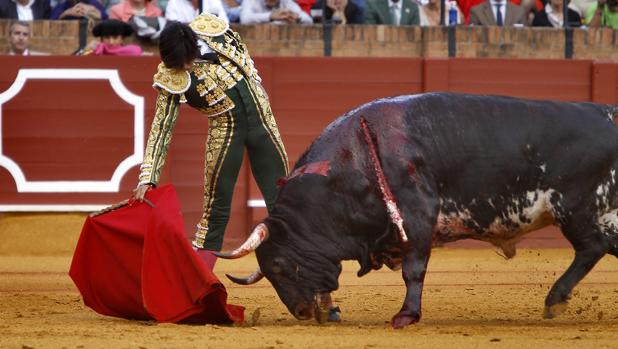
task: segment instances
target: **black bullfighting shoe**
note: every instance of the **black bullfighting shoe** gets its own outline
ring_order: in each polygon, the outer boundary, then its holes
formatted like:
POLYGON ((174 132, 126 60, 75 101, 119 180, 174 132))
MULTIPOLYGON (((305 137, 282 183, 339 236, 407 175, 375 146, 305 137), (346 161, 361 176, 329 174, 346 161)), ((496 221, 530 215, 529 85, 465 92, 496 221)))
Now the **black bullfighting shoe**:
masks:
POLYGON ((327 320, 329 322, 341 322, 341 319, 340 315, 341 311, 339 307, 337 306, 329 309, 329 312, 327 320))

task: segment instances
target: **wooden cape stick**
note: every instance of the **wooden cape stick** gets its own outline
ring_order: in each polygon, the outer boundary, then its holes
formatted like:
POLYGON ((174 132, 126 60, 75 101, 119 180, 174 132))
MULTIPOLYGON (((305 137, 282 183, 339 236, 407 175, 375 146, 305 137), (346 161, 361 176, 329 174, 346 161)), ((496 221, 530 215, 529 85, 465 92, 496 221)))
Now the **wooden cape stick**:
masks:
MULTIPOLYGON (((90 214, 89 217, 95 217, 105 213, 110 212, 130 204, 130 199, 126 199, 118 203, 114 204, 113 204, 105 208, 90 214)), ((155 206, 151 201, 144 197, 143 201, 151 207, 155 206)))

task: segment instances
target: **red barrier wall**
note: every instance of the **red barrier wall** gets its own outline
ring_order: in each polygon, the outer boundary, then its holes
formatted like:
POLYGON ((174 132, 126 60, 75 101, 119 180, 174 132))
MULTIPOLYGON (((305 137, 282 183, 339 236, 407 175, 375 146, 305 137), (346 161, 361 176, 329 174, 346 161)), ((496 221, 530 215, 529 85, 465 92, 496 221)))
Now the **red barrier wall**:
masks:
MULTIPOLYGON (((269 95, 292 164, 328 123, 347 110, 379 97, 435 91, 499 94, 531 98, 616 103, 618 94, 618 73, 616 64, 590 61, 540 60, 366 58, 304 58, 260 57, 255 60, 269 95)), ((27 80, 23 87, 14 97, 3 101, 14 82, 20 69, 67 68, 117 70, 121 81, 130 92, 143 98, 146 138, 152 118, 155 94, 150 81, 159 61, 152 57, 21 57, 0 56, 0 83, 2 154, 19 165, 28 181, 108 181, 119 163, 133 153, 134 129, 134 107, 119 97, 108 80, 52 79, 27 80)), ((189 236, 201 213, 203 159, 207 120, 189 107, 183 106, 161 182, 172 182, 178 188, 189 236)), ((17 192, 15 179, 5 167, 0 167, 0 205, 6 210, 10 205, 109 204, 128 197, 137 180, 138 166, 132 166, 122 177, 118 191, 102 193, 65 193, 17 192)), ((251 178, 248 167, 244 166, 238 180, 233 205, 232 219, 228 228, 227 244, 235 244, 245 237, 252 224, 264 214, 264 209, 248 209, 246 200, 261 198, 251 178)), ((535 243, 551 242, 555 232, 536 236, 535 243)))

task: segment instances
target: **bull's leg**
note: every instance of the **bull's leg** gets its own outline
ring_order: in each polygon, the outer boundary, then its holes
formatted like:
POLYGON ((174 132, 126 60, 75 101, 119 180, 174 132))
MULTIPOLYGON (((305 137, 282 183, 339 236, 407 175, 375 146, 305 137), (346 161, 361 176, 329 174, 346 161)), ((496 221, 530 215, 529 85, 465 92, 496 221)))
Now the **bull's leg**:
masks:
POLYGON ((608 243, 596 227, 592 233, 581 233, 581 230, 574 233, 565 233, 565 235, 573 245, 575 250, 575 257, 572 263, 567 270, 556 282, 551 289, 546 298, 544 316, 546 318, 553 318, 562 313, 566 308, 568 300, 573 289, 587 274, 606 253, 609 249, 608 243))
MULTIPOLYGON (((428 191, 414 189, 410 190, 400 190, 397 194, 397 200, 400 205, 403 221, 404 229, 409 239, 403 250, 402 263, 402 275, 407 289, 405 299, 401 309, 392 319, 391 323, 394 328, 401 328, 419 321, 421 317, 421 302, 424 279, 431 251, 432 241, 432 232, 438 215, 438 200, 428 191)), ((418 186, 424 189, 423 185, 418 186)))
MULTIPOLYGON (((419 321, 421 317, 421 302, 424 279, 431 249, 431 243, 428 244, 424 243, 421 244, 417 241, 411 239, 411 244, 407 252, 403 257, 402 268, 402 275, 406 285, 406 295, 401 309, 392 319, 391 323, 393 328, 401 328, 419 321)), ((415 232, 412 234, 427 234, 424 232, 415 232)), ((429 236, 431 236, 431 230, 429 230, 429 236)))

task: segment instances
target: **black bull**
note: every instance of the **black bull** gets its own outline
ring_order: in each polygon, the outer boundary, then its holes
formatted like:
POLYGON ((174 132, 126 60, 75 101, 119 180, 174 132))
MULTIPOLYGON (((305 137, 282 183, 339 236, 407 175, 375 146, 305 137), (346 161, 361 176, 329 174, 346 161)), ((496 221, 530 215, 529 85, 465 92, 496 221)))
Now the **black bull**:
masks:
POLYGON ((402 308, 392 319, 393 327, 399 328, 418 321, 421 316, 421 298, 424 279, 432 246, 465 238, 487 241, 501 248, 507 258, 515 256, 515 245, 525 233, 552 224, 558 225, 575 250, 575 257, 570 267, 554 284, 545 300, 545 317, 552 317, 563 311, 573 288, 607 252, 616 256, 618 251, 618 199, 616 189, 616 169, 618 165, 618 134, 614 121, 615 108, 604 105, 525 100, 505 97, 438 93, 382 99, 362 106, 335 120, 310 147, 297 163, 294 172, 283 181, 277 201, 270 215, 257 227, 242 247, 222 257, 235 258, 255 250, 260 268, 251 278, 235 280, 246 283, 266 276, 292 314, 301 320, 319 315, 322 297, 337 289, 342 260, 356 260, 360 263, 359 277, 385 264, 393 269, 401 268, 407 291, 402 308))

